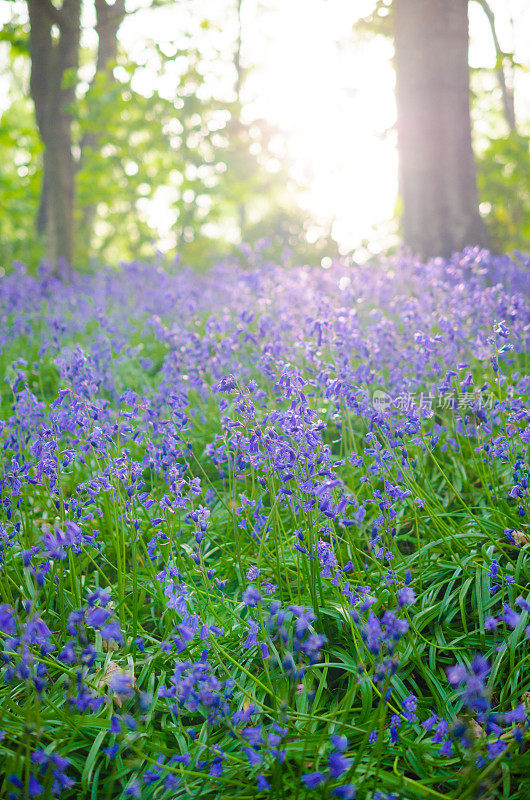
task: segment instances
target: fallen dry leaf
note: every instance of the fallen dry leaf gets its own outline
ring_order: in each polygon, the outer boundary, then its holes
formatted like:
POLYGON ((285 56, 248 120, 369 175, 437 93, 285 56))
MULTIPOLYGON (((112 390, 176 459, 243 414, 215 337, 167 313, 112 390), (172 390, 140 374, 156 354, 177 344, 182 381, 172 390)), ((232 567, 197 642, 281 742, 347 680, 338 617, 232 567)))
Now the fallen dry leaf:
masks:
MULTIPOLYGON (((110 687, 110 684, 113 677, 117 675, 123 675, 128 677, 132 686, 138 691, 138 688, 134 680, 129 671, 125 669, 115 662, 110 661, 104 674, 97 683, 98 688, 105 688, 110 687)), ((113 691, 112 690, 113 700, 120 709, 122 705, 122 700, 119 694, 113 691)))
POLYGON ((473 733, 476 738, 480 738, 484 736, 485 732, 481 725, 474 719, 470 719, 470 727, 473 733))
POLYGON ((517 545, 521 546, 529 542, 529 538, 528 535, 521 531, 516 530, 511 534, 514 540, 517 545))

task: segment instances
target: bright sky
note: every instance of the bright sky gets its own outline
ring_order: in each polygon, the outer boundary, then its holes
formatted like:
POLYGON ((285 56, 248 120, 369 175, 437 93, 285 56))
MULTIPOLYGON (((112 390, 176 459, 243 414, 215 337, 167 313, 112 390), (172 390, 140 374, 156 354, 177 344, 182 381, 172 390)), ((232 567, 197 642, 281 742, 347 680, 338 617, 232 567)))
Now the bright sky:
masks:
MULTIPOLYGON (((245 87, 248 114, 266 118, 286 132, 297 173, 305 177, 310 187, 304 202, 321 223, 332 223, 334 235, 345 248, 358 248, 362 239, 374 240, 374 227, 384 232, 380 244, 385 245, 385 223, 393 216, 397 187, 397 158, 394 126, 395 110, 391 42, 381 38, 364 42, 354 40, 351 27, 358 18, 370 12, 375 0, 243 0, 243 62, 253 67, 245 87)), ((140 61, 145 50, 145 36, 162 43, 178 40, 184 30, 194 33, 196 43, 208 54, 214 44, 226 53, 225 63, 211 62, 211 91, 225 93, 233 84, 230 59, 236 34, 236 0, 181 0, 161 9, 140 11, 126 20, 119 33, 123 45, 140 61), (201 30, 200 21, 210 18, 220 30, 201 30)), ((496 16, 500 44, 507 50, 514 50, 522 62, 530 51, 530 3, 526 0, 489 0, 496 16), (509 23, 512 16, 517 22, 515 27, 509 23)), ((470 61, 472 66, 494 66, 495 56, 487 19, 477 3, 470 2, 470 61)), ((530 75, 521 76, 517 94, 520 116, 530 121, 530 75)), ((151 210, 153 219, 171 221, 163 195, 151 210)), ((147 69, 138 82, 138 90, 150 91, 153 84, 147 69)), ((165 88, 169 97, 175 86, 170 74, 165 88)), ((10 3, 0 3, 0 24, 10 3)), ((149 5, 149 0, 138 0, 143 5, 149 5)))

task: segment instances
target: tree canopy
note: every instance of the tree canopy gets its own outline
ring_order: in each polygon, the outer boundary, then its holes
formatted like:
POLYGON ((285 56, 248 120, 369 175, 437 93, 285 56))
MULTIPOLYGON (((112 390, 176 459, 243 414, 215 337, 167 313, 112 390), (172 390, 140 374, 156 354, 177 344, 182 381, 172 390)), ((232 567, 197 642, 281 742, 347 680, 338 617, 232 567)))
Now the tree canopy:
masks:
MULTIPOLYGON (((65 0, 32 0, 11 3, 0 37, 0 69, 6 90, 0 125, 0 182, 4 207, 0 220, 0 256, 6 265, 19 258, 35 265, 41 257, 62 255, 84 269, 91 263, 150 257, 159 249, 199 267, 209 264, 241 245, 262 241, 274 257, 334 257, 339 251, 328 221, 317 220, 303 201, 306 188, 295 167, 286 132, 256 113, 245 92, 247 77, 255 66, 244 47, 245 29, 241 23, 244 0, 226 1, 226 30, 188 0, 180 0, 172 6, 181 28, 159 43, 145 35, 141 49, 132 51, 123 45, 120 28, 148 7, 153 15, 164 10, 164 1, 130 6, 120 2, 65 0)), ((523 249, 530 233, 529 148, 529 122, 516 98, 516 76, 525 69, 505 45, 492 6, 484 0, 470 0, 470 7, 483 16, 495 55, 495 64, 470 69, 472 156, 468 150, 466 179, 476 227, 485 224, 488 237, 477 232, 470 237, 498 250, 523 249)), ((369 15, 359 20, 352 31, 345 31, 341 46, 355 48, 359 38, 394 37, 401 10, 410 6, 414 15, 415 0, 376 0, 369 15)), ((408 197, 404 169, 396 212, 412 248, 423 249, 410 233, 410 208, 427 209, 428 203, 408 197)), ((399 108, 404 109, 399 53, 411 49, 395 40, 399 108)), ((442 198, 431 171, 427 179, 434 197, 442 198)), ((402 164, 407 141, 401 134, 399 146, 402 164)), ((410 75, 425 73, 425 66, 413 66, 410 75)), ((417 163, 418 144, 412 144, 412 163, 417 163)), ((440 103, 433 102, 429 117, 440 111, 440 103)), ((465 0, 454 0, 462 11, 468 6, 465 0)), ((457 237, 446 249, 461 245, 457 237)), ((423 30, 438 30, 424 21, 423 30)), ((400 119, 410 118, 410 105, 400 119)), ((418 189, 416 171, 411 182, 418 189)), ((449 183, 458 185, 456 173, 449 183)), ((449 177, 447 166, 439 171, 449 177)), ((427 42, 425 53, 434 52, 427 42)), ((426 226, 418 219, 418 231, 426 226)))

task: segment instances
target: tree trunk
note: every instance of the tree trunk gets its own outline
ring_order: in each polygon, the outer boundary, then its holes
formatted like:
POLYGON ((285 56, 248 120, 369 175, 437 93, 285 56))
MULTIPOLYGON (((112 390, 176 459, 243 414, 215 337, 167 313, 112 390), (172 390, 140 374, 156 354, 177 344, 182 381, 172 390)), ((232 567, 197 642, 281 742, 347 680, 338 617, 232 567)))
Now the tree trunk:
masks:
POLYGON ((446 256, 469 245, 487 245, 487 235, 479 213, 476 183, 476 168, 471 145, 471 128, 469 104, 468 27, 467 0, 394 0, 396 86, 400 192, 402 205, 402 223, 404 240, 413 252, 424 258, 441 255, 446 256))
MULTIPOLYGON (((98 35, 98 47, 95 71, 91 83, 91 88, 101 75, 107 73, 110 81, 114 80, 109 68, 116 60, 118 52, 118 44, 117 33, 125 15, 125 0, 115 0, 114 5, 108 5, 107 0, 95 0, 96 18, 96 31, 98 35)), ((97 208, 93 205, 86 205, 81 208, 80 213, 79 250, 85 255, 89 255, 97 208)), ((81 153, 78 168, 82 166, 83 157, 87 150, 97 147, 98 137, 93 131, 83 136, 80 147, 81 153)))
POLYGON ((44 141, 45 146, 44 163, 44 180, 47 184, 46 195, 46 242, 48 258, 54 266, 60 259, 64 259, 70 266, 73 262, 74 250, 74 187, 75 169, 71 151, 70 130, 70 121, 58 109, 54 129, 44 141))
POLYGON ((58 9, 48 0, 28 0, 30 24, 30 43, 31 69, 30 88, 35 107, 38 129, 44 145, 44 165, 40 207, 37 221, 39 232, 45 235, 47 256, 55 270, 59 259, 72 263, 74 252, 74 191, 75 165, 72 152, 71 129, 71 116, 66 106, 73 101, 75 96, 75 73, 78 67, 79 52, 81 0, 64 0, 62 8, 58 9))

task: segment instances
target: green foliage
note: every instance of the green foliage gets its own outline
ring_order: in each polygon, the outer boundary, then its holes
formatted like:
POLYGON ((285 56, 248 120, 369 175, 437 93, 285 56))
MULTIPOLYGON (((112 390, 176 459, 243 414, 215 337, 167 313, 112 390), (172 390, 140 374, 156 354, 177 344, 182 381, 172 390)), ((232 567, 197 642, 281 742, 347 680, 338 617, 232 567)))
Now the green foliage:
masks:
MULTIPOLYGON (((233 66, 222 51, 206 55, 191 37, 182 36, 177 44, 163 48, 155 42, 148 42, 140 65, 121 50, 107 74, 98 73, 87 86, 79 83, 75 101, 71 104, 73 153, 78 162, 76 178, 76 264, 83 270, 93 261, 115 263, 122 259, 151 258, 160 244, 171 256, 177 252, 188 263, 199 269, 235 251, 242 240, 253 246, 258 240, 275 238, 274 255, 279 257, 288 248, 302 258, 337 254, 336 246, 298 206, 299 188, 291 178, 282 134, 263 120, 243 120, 241 105, 229 95, 223 97, 213 91, 208 70, 233 66)), ((34 265, 43 255, 34 233, 42 174, 42 154, 30 103, 26 96, 29 68, 26 46, 28 23, 14 21, 3 37, 8 44, 10 65, 17 59, 19 79, 11 83, 11 104, 2 119, 3 156, 0 162, 0 184, 6 187, 2 225, 4 262, 20 257, 34 265), (23 159, 22 176, 15 168, 23 159)), ((95 54, 90 48, 84 48, 80 60, 84 70, 93 63, 95 54)), ((78 83, 76 74, 65 75, 65 86, 78 83)), ((206 21, 201 30, 209 42, 210 26, 206 21)))
POLYGON ((480 198, 486 206, 485 220, 489 231, 492 246, 497 252, 528 249, 530 239, 530 137, 513 132, 506 136, 490 140, 488 144, 478 157, 478 183, 480 198))
POLYGON ((204 158, 204 141, 208 134, 208 120, 214 110, 204 108, 190 89, 190 84, 196 87, 196 72, 193 66, 193 55, 189 52, 188 70, 180 79, 177 89, 177 100, 173 102, 155 92, 147 97, 133 89, 135 70, 134 65, 120 64, 117 81, 101 74, 77 107, 77 120, 80 141, 93 140, 83 150, 83 157, 77 179, 79 238, 79 257, 82 262, 93 252, 102 260, 121 258, 145 257, 153 254, 153 242, 157 237, 156 218, 151 226, 146 211, 162 187, 175 198, 177 225, 173 230, 176 240, 182 232, 181 215, 195 226, 199 206, 189 200, 189 191, 193 191, 193 200, 198 195, 202 182, 188 177, 194 165, 198 167, 204 158))
POLYGON ((10 266, 13 260, 38 261, 42 256, 42 247, 38 240, 35 222, 39 199, 42 163, 42 147, 35 124, 32 104, 25 94, 24 90, 29 76, 28 67, 27 28, 20 20, 15 10, 12 19, 5 24, 0 32, 0 55, 3 67, 0 71, 0 78, 7 89, 0 111, 0 194, 1 202, 0 225, 0 270, 10 266))
POLYGON ((37 262, 42 257, 42 247, 38 240, 35 220, 39 199, 42 158, 42 147, 36 131, 30 104, 25 98, 17 97, 1 117, 0 132, 0 193, 2 208, 0 215, 0 268, 5 269, 14 260, 37 262))
POLYGON ((0 43, 7 43, 9 46, 9 53, 12 58, 22 55, 27 57, 28 53, 28 34, 27 27, 19 21, 14 15, 12 19, 5 23, 0 31, 0 43))
POLYGON ((301 257, 306 251, 336 254, 336 245, 330 247, 320 235, 316 249, 307 244, 307 228, 315 223, 297 205, 298 188, 290 177, 285 142, 279 131, 264 120, 243 121, 240 103, 209 97, 200 51, 193 49, 180 49, 172 59, 159 58, 161 50, 153 43, 150 64, 160 61, 154 86, 163 81, 168 65, 179 60, 186 65, 175 85, 174 96, 166 97, 156 91, 147 97, 134 89, 139 69, 122 57, 115 72, 116 79, 101 75, 76 107, 80 139, 94 137, 94 146, 85 149, 77 179, 79 226, 79 258, 84 262, 92 252, 105 261, 152 256, 160 209, 170 218, 166 238, 172 252, 178 252, 185 262, 199 268, 229 253, 241 240, 252 245, 262 238, 275 238, 278 248, 290 247, 301 257), (88 209, 96 210, 94 227, 83 224, 88 209))
POLYGON ((373 10, 367 15, 359 19, 354 26, 354 33, 361 37, 371 37, 379 35, 387 37, 393 37, 393 31, 392 0, 376 0, 373 10))

